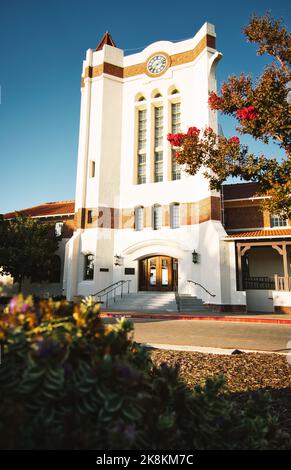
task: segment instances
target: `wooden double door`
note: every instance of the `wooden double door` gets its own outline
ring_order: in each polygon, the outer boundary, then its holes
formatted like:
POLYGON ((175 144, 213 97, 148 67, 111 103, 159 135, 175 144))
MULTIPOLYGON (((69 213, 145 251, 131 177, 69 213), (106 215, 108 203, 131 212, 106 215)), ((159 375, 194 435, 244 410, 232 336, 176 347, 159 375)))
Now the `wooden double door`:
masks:
POLYGON ((178 270, 178 264, 177 259, 172 258, 167 256, 156 256, 152 257, 146 258, 139 261, 139 290, 160 291, 170 291, 177 290, 178 270))

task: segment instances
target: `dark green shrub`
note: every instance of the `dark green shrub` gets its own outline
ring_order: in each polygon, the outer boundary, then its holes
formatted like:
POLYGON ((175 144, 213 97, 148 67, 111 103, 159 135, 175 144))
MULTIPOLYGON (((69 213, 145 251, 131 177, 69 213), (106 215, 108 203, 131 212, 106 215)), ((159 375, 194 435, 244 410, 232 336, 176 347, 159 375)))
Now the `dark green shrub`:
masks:
POLYGON ((242 410, 223 391, 223 377, 207 381, 205 386, 189 390, 178 377, 178 371, 163 365, 159 368, 154 367, 146 350, 132 341, 132 324, 124 319, 113 325, 104 325, 98 314, 99 306, 88 299, 86 303, 73 305, 66 302, 41 301, 34 304, 31 298, 25 299, 20 296, 13 299, 0 319, 0 339, 2 347, 2 364, 0 368, 0 448, 5 449, 27 448, 40 449, 52 448, 59 449, 243 449, 287 448, 289 444, 288 438, 280 432, 276 418, 271 415, 267 395, 256 394, 242 410))

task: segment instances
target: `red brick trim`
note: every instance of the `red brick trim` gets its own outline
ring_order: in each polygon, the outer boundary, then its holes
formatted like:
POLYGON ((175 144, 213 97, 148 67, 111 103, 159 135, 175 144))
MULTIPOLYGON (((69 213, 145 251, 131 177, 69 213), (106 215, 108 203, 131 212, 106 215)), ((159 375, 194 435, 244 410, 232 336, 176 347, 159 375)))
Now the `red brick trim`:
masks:
POLYGON ((208 304, 209 306, 214 308, 215 310, 216 311, 220 313, 245 313, 247 312, 247 308, 246 305, 240 305, 242 304, 237 305, 233 304, 208 304))

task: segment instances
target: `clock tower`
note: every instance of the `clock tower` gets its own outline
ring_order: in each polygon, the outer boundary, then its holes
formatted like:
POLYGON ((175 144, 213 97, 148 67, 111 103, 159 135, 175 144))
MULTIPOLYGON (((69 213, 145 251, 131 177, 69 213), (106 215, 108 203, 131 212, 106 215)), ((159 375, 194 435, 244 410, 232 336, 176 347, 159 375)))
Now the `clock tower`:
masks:
MULTIPOLYGON (((188 292, 187 279, 194 279, 215 294, 218 304, 222 300, 219 238, 225 233, 220 220, 220 194, 209 189, 208 182, 201 173, 190 177, 177 163, 175 153, 167 140, 167 134, 187 130, 191 125, 202 129, 209 125, 217 131, 217 116, 208 107, 208 92, 216 89, 216 65, 222 55, 216 50, 216 36, 213 24, 205 23, 195 36, 187 40, 175 43, 167 41, 154 42, 138 53, 127 55, 115 45, 111 35, 107 32, 96 49, 87 51, 82 70, 80 123, 75 212, 75 233, 67 245, 64 281, 64 291, 70 300, 76 295, 92 295, 119 280, 131 280, 131 291, 135 292, 147 290, 188 292), (193 264, 192 250, 199 253, 199 264, 193 264), (209 266, 213 267, 209 276, 209 266)), ((199 298, 205 294, 198 292, 199 298)))

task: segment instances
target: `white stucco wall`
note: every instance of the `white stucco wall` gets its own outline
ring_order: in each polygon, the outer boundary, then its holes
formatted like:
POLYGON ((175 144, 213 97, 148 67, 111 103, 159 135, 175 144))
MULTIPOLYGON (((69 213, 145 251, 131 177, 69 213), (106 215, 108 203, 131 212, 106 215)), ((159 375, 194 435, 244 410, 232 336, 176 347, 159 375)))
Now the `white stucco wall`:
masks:
POLYGON ((237 290, 236 260, 235 251, 235 243, 230 241, 225 241, 221 239, 220 244, 220 261, 221 283, 221 291, 222 303, 226 305, 237 305, 246 306, 246 292, 237 290))
POLYGON ((290 307, 291 309, 291 292, 283 291, 272 291, 272 295, 274 307, 290 307))
POLYGON ((259 290, 254 289, 250 290, 246 290, 246 294, 247 308, 249 312, 253 312, 270 313, 274 311, 273 302, 272 291, 268 290, 259 290))
MULTIPOLYGON (((169 168, 171 153, 167 135, 171 130, 169 115, 171 102, 181 101, 181 127, 184 132, 191 126, 202 128, 210 125, 217 131, 217 116, 208 108, 208 91, 216 89, 215 66, 220 57, 215 49, 207 47, 193 61, 170 67, 161 77, 150 77, 144 73, 121 79, 104 73, 100 76, 85 81, 81 99, 80 130, 76 195, 76 209, 85 208, 112 207, 118 209, 132 209, 139 205, 149 207, 155 204, 168 205, 173 202, 192 203, 218 193, 210 192, 207 181, 200 172, 195 177, 182 173, 181 180, 169 181, 169 168), (147 184, 135 185, 136 131, 136 109, 147 108, 147 184), (163 182, 152 183, 153 147, 153 107, 158 104, 164 107, 163 148, 163 182), (96 173, 94 178, 89 177, 90 160, 96 161, 96 173), (141 93, 147 101, 137 102, 136 97, 141 93), (180 92, 175 95, 170 95, 174 87, 180 92), (155 90, 163 96, 154 99, 155 90)), ((78 229, 67 246, 64 288, 69 299, 76 295, 89 295, 120 279, 132 279, 131 290, 138 290, 138 261, 141 257, 160 254, 178 258, 179 274, 178 284, 180 292, 190 292, 207 301, 210 297, 200 288, 190 287, 186 280, 194 279, 215 295, 215 303, 222 303, 220 259, 220 237, 225 234, 220 222, 208 221, 173 229, 165 227, 157 231, 149 227, 139 232, 129 228, 118 229, 100 228, 78 229), (86 253, 93 253, 95 257, 94 280, 83 281, 83 260, 86 253), (191 262, 193 248, 200 254, 200 262, 195 265, 191 262), (124 267, 135 267, 135 276, 124 276, 124 267), (114 254, 122 256, 122 267, 114 266, 114 254), (100 268, 108 268, 109 272, 100 272, 100 268)), ((123 51, 106 45, 102 51, 88 51, 83 66, 83 73, 88 66, 97 66, 105 62, 121 67, 144 63, 155 52, 164 52, 170 56, 192 50, 207 33, 215 36, 214 26, 206 23, 192 39, 175 43, 164 41, 151 44, 141 52, 124 57, 123 51)))

